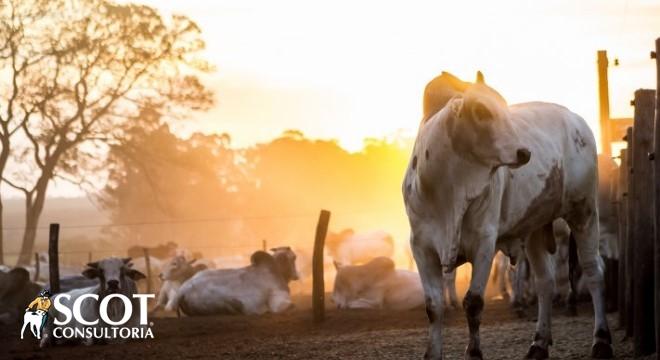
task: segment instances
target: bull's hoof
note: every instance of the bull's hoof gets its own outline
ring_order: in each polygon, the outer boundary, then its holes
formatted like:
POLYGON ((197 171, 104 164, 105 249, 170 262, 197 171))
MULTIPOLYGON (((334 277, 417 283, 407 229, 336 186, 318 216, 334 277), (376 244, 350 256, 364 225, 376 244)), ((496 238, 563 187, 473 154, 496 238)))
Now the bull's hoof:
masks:
POLYGON ((425 360, 442 360, 443 358, 442 354, 436 355, 432 355, 430 351, 428 350, 427 350, 424 355, 423 358, 425 360))
POLYGON ((535 344, 532 344, 529 349, 527 354, 524 359, 536 359, 534 360, 546 359, 549 357, 548 350, 541 347, 535 344))
POLYGON ((478 348, 474 349, 466 349, 465 356, 465 360, 483 360, 483 356, 481 350, 478 348))
POLYGON ((613 358, 613 350, 611 345, 604 342, 597 342, 593 344, 592 349, 591 357, 597 359, 608 359, 613 358))

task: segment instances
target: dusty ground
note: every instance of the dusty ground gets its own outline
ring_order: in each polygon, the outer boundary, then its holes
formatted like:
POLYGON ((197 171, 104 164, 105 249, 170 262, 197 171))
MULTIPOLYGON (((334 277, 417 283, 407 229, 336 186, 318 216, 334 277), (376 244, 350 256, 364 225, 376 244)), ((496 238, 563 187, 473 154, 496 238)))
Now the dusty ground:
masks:
MULTIPOLYGON (((298 309, 286 314, 257 317, 222 316, 203 318, 153 318, 155 339, 129 342, 123 345, 63 346, 40 350, 35 339, 19 340, 20 325, 0 328, 0 359, 153 359, 343 359, 420 359, 425 347, 427 331, 424 310, 401 312, 373 311, 341 311, 330 309, 323 324, 313 326, 307 300, 301 300, 298 309)), ((526 351, 534 332, 534 323, 529 319, 519 320, 502 300, 487 302, 482 324, 482 345, 486 359, 521 359, 526 351)), ((589 356, 593 320, 589 304, 580 307, 580 316, 572 319, 557 313, 553 319, 554 345, 551 350, 552 359, 583 359, 589 356)), ((450 312, 446 318, 445 342, 447 359, 462 359, 463 350, 467 343, 467 329, 462 312, 450 312)), ((629 341, 622 343, 623 333, 613 332, 616 358, 631 358, 631 345, 629 341)), ((613 317, 609 323, 615 324, 613 317)))

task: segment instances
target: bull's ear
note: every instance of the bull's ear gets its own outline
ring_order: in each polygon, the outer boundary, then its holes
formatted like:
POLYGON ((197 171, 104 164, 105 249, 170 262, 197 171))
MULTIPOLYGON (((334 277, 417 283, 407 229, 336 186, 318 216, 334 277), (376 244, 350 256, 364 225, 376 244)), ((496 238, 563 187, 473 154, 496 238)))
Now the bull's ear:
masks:
POLYGON ((469 101, 464 101, 461 113, 463 118, 470 117, 478 121, 482 121, 489 120, 494 118, 493 114, 489 108, 485 104, 480 101, 476 100, 469 101))
POLYGON ((98 268, 94 267, 89 267, 84 270, 83 269, 82 275, 86 277, 86 278, 93 279, 98 278, 100 275, 100 271, 98 268))
POLYGON ((144 274, 137 270, 133 269, 127 269, 125 273, 125 275, 132 279, 132 280, 137 281, 141 279, 145 279, 146 277, 144 274))
POLYGON ((463 110, 464 106, 464 100, 461 96, 457 96, 453 98, 449 102, 451 118, 458 118, 463 110))
POLYGON ((476 83, 481 84, 485 84, 484 76, 482 72, 481 71, 477 71, 476 78, 476 83))

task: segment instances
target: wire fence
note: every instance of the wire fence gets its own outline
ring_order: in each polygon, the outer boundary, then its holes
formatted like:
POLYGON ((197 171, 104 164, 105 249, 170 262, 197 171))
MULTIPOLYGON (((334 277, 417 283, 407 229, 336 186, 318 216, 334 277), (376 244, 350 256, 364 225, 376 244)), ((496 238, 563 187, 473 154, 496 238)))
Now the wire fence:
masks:
MULTIPOLYGON (((224 217, 212 217, 129 222, 119 223, 101 222, 88 224, 65 222, 60 223, 60 240, 59 261, 62 266, 81 267, 88 262, 111 256, 126 257, 133 246, 150 248, 172 242, 179 246, 178 251, 190 257, 220 261, 231 257, 247 259, 256 251, 278 246, 291 246, 298 255, 311 262, 314 230, 319 212, 224 217), (122 235, 111 234, 108 230, 125 231, 122 235)), ((381 208, 333 212, 330 226, 336 231, 350 227, 357 229, 382 229, 391 233, 403 243, 407 243, 407 223, 403 209, 381 208)), ((6 264, 15 264, 20 254, 23 232, 27 228, 20 226, 9 226, 2 229, 5 234, 5 246, 4 259, 6 264)), ((47 253, 48 225, 39 225, 37 231, 35 253, 47 253)), ((36 255, 32 254, 31 265, 36 265, 36 255)))

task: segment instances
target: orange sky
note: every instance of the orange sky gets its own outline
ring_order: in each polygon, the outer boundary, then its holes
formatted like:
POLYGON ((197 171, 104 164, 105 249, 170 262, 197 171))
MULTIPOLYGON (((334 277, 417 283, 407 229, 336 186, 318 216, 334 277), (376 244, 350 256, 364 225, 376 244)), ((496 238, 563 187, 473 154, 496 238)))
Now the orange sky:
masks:
POLYGON ((557 102, 573 109, 595 126, 597 117, 595 54, 597 49, 608 49, 611 58, 619 57, 622 66, 611 69, 613 116, 630 115, 629 101, 635 88, 655 86, 654 63, 648 57, 655 37, 660 36, 660 3, 656 1, 442 1, 334 1, 330 2, 247 0, 221 1, 189 0, 165 2, 153 0, 146 2, 167 12, 184 13, 199 22, 208 44, 207 57, 218 66, 218 72, 208 78, 208 84, 218 93, 218 106, 210 112, 200 116, 204 131, 229 131, 237 146, 271 138, 287 128, 298 128, 309 136, 339 138, 342 144, 356 150, 365 136, 383 136, 401 129, 413 135, 420 116, 420 94, 426 82, 443 69, 472 80, 477 69, 484 71, 487 81, 496 88, 512 103, 533 100, 557 102))
MULTIPOLYGON (((527 1, 378 1, 232 0, 218 1, 196 0, 146 0, 146 4, 160 8, 165 14, 182 13, 197 21, 207 42, 206 58, 217 66, 217 72, 207 77, 206 82, 217 94, 217 107, 196 117, 191 126, 181 129, 182 134, 198 129, 208 132, 230 132, 237 147, 269 139, 290 128, 301 129, 307 136, 339 139, 341 144, 351 150, 359 149, 364 137, 390 135, 396 132, 414 135, 421 115, 421 93, 426 82, 444 69, 471 81, 478 68, 485 73, 486 81, 500 91, 510 103, 539 100, 561 103, 580 114, 597 130, 596 49, 608 49, 611 59, 618 57, 622 66, 610 69, 612 116, 631 116, 629 102, 636 87, 655 87, 655 65, 649 57, 655 37, 660 36, 660 2, 647 0, 527 1)), ((58 184, 51 195, 66 194, 67 185, 58 184)))

